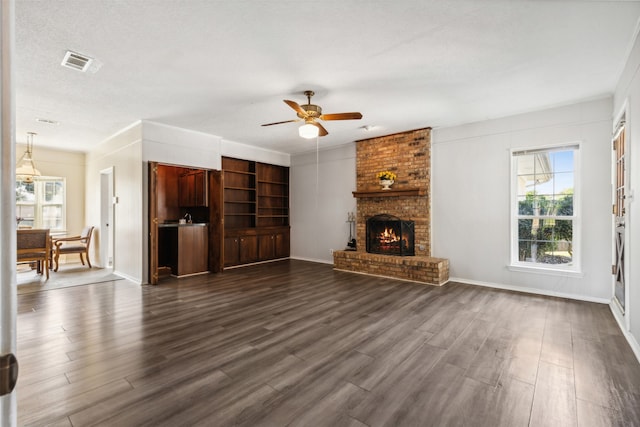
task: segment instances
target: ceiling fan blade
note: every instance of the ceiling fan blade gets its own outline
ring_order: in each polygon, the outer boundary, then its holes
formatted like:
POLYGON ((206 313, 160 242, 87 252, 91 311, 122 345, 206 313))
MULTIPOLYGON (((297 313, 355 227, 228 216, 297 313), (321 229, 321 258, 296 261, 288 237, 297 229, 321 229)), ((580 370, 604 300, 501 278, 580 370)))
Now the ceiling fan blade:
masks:
POLYGON ((328 131, 319 123, 314 121, 314 122, 309 123, 315 126, 319 129, 319 135, 320 137, 328 135, 328 131))
POLYGON ((349 112, 345 113, 324 114, 318 117, 322 120, 347 120, 360 119, 362 118, 362 114, 358 112, 349 112))
POLYGON ((268 126, 287 123, 294 122, 296 122, 302 119, 296 119, 294 120, 289 120, 277 122, 265 124, 260 125, 263 126, 268 126))
POLYGON ((307 117, 307 112, 297 103, 293 101, 289 100, 282 100, 293 109, 302 117, 307 117))

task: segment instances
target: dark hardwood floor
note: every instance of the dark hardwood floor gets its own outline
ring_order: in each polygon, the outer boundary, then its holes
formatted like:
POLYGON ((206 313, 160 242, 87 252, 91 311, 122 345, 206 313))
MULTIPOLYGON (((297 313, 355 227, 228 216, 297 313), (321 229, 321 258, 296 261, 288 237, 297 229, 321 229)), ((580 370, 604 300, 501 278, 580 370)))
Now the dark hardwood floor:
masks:
POLYGON ((18 391, 19 425, 192 426, 570 426, 640 426, 640 367, 606 305, 524 294, 453 283, 441 288, 333 271, 331 266, 300 261, 284 261, 166 282, 155 287, 136 285, 126 280, 20 295, 18 325, 19 382, 18 391))

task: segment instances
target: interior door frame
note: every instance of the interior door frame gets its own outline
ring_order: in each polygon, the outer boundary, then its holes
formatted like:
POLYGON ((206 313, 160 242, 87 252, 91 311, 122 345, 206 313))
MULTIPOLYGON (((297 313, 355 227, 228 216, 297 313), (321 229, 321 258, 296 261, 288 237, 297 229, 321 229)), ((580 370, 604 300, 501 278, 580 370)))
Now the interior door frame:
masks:
POLYGON ((157 180, 158 162, 152 161, 148 161, 148 216, 149 238, 148 250, 149 266, 148 282, 152 285, 157 285, 159 280, 158 240, 158 208, 157 185, 157 180))
POLYGON ((612 182, 612 200, 613 204, 611 228, 612 232, 611 236, 613 244, 612 247, 612 305, 622 318, 627 330, 630 326, 629 316, 625 314, 630 312, 629 286, 630 244, 630 229, 629 225, 631 201, 630 185, 631 173, 631 146, 629 138, 629 128, 626 119, 628 112, 628 102, 625 102, 620 112, 616 117, 614 124, 612 135, 612 157, 611 162, 612 168, 611 172, 612 182), (624 214, 624 221, 622 238, 624 247, 623 254, 622 279, 625 287, 624 292, 624 300, 621 304, 616 295, 616 285, 617 279, 616 268, 618 260, 618 242, 619 224, 617 224, 616 205, 617 198, 616 189, 617 188, 616 153, 614 145, 620 134, 624 132, 624 148, 625 158, 623 178, 624 178, 624 189, 625 197, 623 206, 625 211, 624 214))
POLYGON ((101 190, 100 201, 101 205, 100 210, 100 231, 100 263, 103 268, 115 268, 115 258, 114 254, 115 242, 115 218, 114 211, 115 207, 114 192, 114 185, 115 179, 114 168, 113 166, 100 171, 100 186, 101 190))

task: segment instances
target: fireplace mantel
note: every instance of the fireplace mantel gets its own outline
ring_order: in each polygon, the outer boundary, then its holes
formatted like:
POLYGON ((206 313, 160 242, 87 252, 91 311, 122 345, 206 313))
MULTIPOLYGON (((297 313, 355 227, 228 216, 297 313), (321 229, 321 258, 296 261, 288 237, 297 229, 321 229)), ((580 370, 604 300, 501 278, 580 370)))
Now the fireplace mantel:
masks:
POLYGON ((418 197, 425 196, 427 192, 423 189, 417 188, 404 188, 400 189, 381 190, 381 189, 365 191, 353 191, 352 193, 354 198, 396 197, 418 197))

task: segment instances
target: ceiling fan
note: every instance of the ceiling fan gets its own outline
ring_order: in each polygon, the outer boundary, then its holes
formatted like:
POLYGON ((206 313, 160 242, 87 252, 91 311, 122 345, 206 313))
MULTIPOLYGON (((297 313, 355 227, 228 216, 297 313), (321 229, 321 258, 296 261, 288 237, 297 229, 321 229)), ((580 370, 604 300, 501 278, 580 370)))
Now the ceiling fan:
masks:
POLYGON ((300 105, 294 101, 288 100, 283 101, 297 112, 298 119, 289 120, 265 124, 261 126, 268 126, 305 120, 305 124, 299 128, 299 133, 301 137, 308 138, 313 138, 317 136, 326 136, 328 132, 316 119, 327 121, 332 120, 356 120, 362 118, 362 114, 358 112, 337 113, 329 114, 322 114, 322 109, 319 105, 311 104, 311 98, 314 94, 312 90, 308 90, 303 92, 307 99, 307 104, 300 105))

